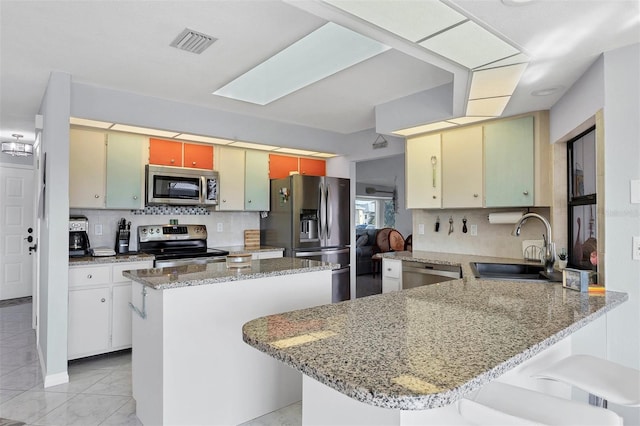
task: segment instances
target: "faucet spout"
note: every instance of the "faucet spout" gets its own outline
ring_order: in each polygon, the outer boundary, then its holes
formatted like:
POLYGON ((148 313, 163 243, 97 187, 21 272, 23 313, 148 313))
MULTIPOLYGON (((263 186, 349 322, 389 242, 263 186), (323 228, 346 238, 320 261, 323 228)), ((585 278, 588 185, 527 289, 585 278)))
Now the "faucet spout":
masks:
POLYGON ((555 245, 552 241, 551 232, 551 226, 548 220, 544 217, 536 213, 527 213, 522 216, 515 225, 514 229, 512 233, 515 236, 519 236, 523 224, 530 218, 535 218, 542 222, 546 229, 546 236, 543 234, 544 246, 543 244, 544 256, 544 261, 545 269, 548 274, 552 274, 556 256, 555 249, 555 245))

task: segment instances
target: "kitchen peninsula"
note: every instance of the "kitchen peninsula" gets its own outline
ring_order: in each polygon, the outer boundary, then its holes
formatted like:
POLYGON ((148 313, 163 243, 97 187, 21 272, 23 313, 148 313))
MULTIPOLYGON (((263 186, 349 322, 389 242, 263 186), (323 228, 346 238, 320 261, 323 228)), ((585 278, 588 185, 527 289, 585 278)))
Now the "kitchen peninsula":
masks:
POLYGON ((251 260, 251 267, 228 269, 225 263, 217 263, 125 271, 124 275, 132 280, 133 335, 132 384, 137 416, 145 425, 238 424, 301 400, 301 373, 244 344, 241 335, 242 324, 256 317, 331 303, 331 270, 339 265, 293 258, 251 260))
POLYGON ((458 265, 462 267, 463 278, 442 283, 367 297, 339 304, 321 306, 253 320, 243 326, 243 338, 246 343, 304 373, 303 424, 444 424, 459 399, 470 394, 484 384, 524 365, 537 355, 561 347, 565 350, 569 336, 627 300, 627 294, 616 292, 590 294, 564 289, 561 284, 477 279, 470 273, 469 263, 481 257, 414 252, 400 255, 411 260, 458 265))

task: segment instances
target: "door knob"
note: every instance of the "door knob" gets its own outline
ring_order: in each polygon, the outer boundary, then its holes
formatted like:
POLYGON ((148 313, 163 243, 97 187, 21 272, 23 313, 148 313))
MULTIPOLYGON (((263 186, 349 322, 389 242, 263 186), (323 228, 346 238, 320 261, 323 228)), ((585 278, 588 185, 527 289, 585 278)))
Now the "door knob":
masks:
POLYGON ((23 239, 27 240, 29 243, 33 242, 33 237, 31 236, 29 236, 23 239))

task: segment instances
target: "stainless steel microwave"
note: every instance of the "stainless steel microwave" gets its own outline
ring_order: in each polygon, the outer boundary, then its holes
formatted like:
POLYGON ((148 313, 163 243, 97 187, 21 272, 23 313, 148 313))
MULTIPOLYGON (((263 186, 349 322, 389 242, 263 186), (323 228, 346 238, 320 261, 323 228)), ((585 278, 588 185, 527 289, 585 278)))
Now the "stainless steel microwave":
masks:
POLYGON ((219 177, 217 172, 208 170, 183 168, 178 167, 147 165, 145 174, 146 192, 146 205, 188 205, 213 206, 218 204, 218 193, 219 177))

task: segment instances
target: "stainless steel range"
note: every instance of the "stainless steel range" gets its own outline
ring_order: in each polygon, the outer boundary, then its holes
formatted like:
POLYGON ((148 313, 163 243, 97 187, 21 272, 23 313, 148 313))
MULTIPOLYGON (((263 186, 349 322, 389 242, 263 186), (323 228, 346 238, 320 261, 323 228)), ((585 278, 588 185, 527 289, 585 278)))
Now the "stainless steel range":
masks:
POLYGON ((207 248, 207 230, 205 225, 197 225, 187 224, 185 225, 150 225, 138 226, 137 230, 138 242, 138 250, 143 253, 155 255, 154 267, 158 268, 194 264, 199 264, 215 262, 224 262, 228 251, 207 248))

